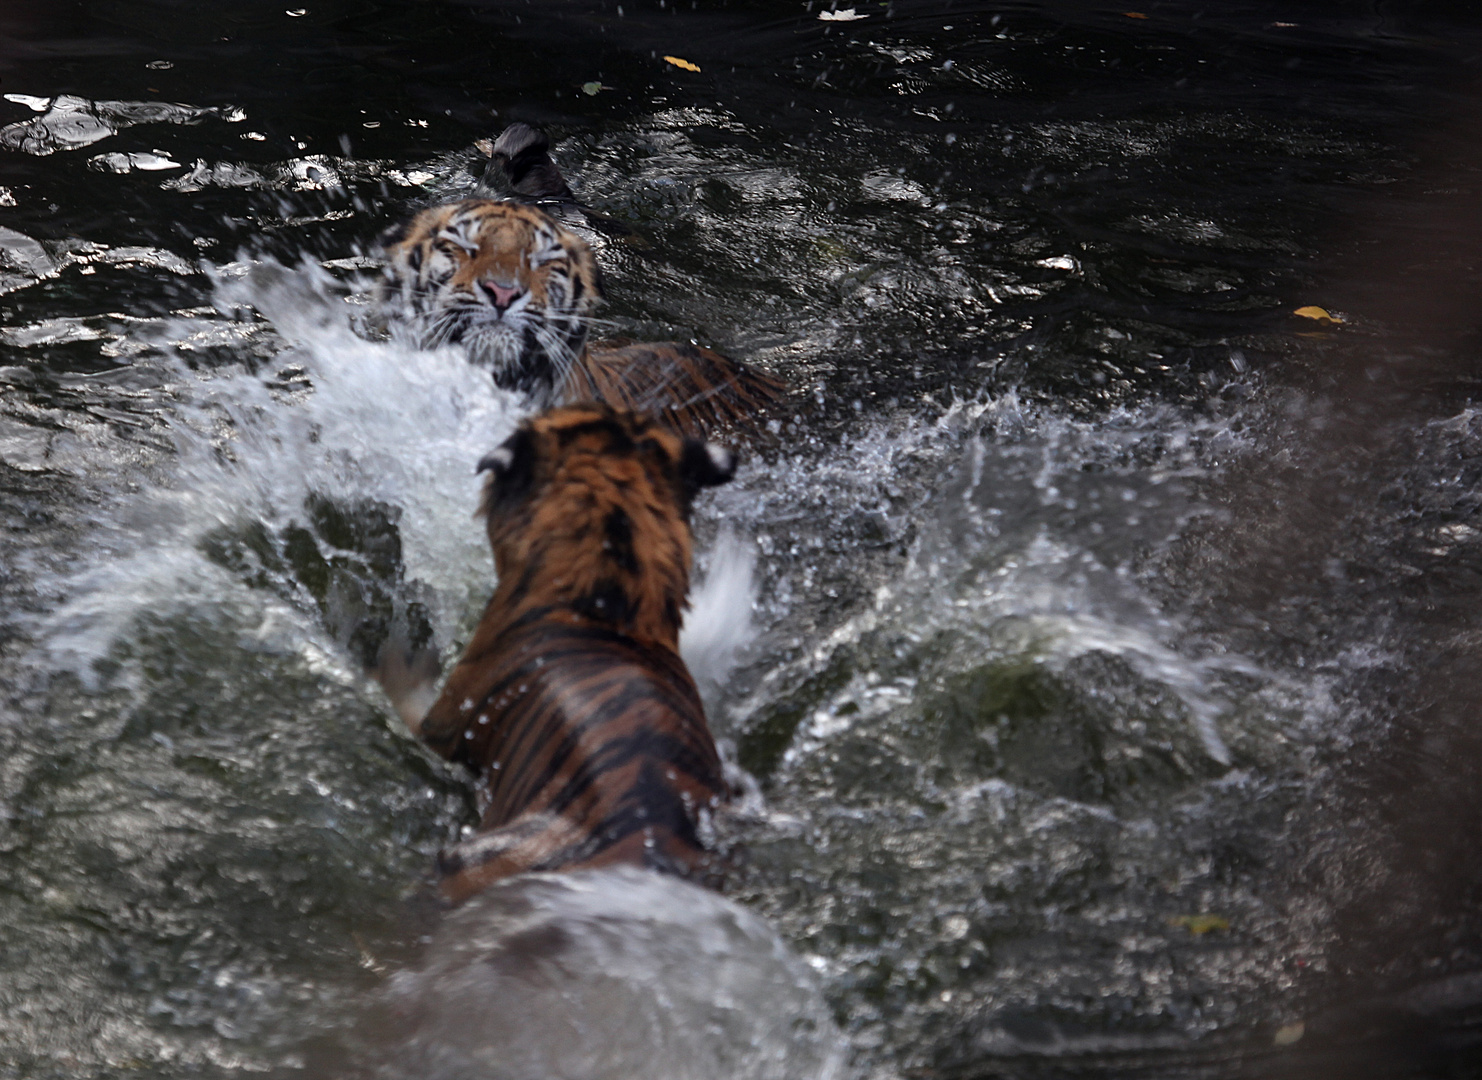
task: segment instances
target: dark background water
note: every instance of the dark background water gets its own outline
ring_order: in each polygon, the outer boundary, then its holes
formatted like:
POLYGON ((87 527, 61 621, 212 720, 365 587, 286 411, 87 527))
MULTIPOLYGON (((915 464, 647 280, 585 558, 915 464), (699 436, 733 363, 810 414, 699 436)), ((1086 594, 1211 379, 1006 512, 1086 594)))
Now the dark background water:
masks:
MULTIPOLYGON (((1482 1012, 1478 641, 1482 433, 1476 395, 1482 134, 1482 21, 1468 5, 1409 3, 857 3, 858 22, 820 22, 818 3, 303 3, 15 3, 0 11, 0 93, 216 108, 193 124, 140 123, 76 150, 0 149, 1 220, 5 243, 0 311, 0 617, 6 697, 0 798, 0 1064, 14 1076, 214 1073, 277 1065, 375 982, 361 961, 400 949, 403 897, 467 813, 466 789, 393 730, 372 693, 321 670, 347 655, 356 617, 276 563, 267 592, 206 591, 205 614, 168 610, 166 586, 88 584, 163 512, 140 493, 189 485, 171 470, 190 381, 160 358, 172 350, 206 379, 273 365, 284 344, 266 324, 221 313, 202 261, 372 257, 378 232, 423 201, 472 190, 473 142, 517 118, 545 125, 581 199, 636 228, 640 243, 597 236, 616 330, 637 336, 694 337, 774 370, 796 389, 799 425, 701 516, 707 537, 724 517, 758 537, 761 634, 711 709, 772 815, 737 827, 752 857, 733 894, 763 911, 816 966, 863 1075, 1472 1075, 1482 1012), (85 656, 119 677, 94 683, 47 651, 62 604, 135 592, 163 610, 85 656), (331 661, 251 644, 255 595, 285 595, 331 661), (179 168, 114 172, 100 154, 163 153, 179 168), (1204 715, 1230 749, 1225 763, 1198 732, 1204 715), (1341 326, 1294 316, 1307 303, 1339 313, 1341 326), (1193 934, 1194 915, 1218 915, 1224 927, 1193 934)), ((390 576, 446 599, 457 568, 415 578, 387 531, 344 538, 306 503, 299 524, 327 581, 390 576)), ((393 476, 381 493, 409 534, 414 503, 393 476)), ((0 125, 41 117, 25 102, 2 102, 0 125)), ((445 635, 475 606, 445 599, 445 635)))

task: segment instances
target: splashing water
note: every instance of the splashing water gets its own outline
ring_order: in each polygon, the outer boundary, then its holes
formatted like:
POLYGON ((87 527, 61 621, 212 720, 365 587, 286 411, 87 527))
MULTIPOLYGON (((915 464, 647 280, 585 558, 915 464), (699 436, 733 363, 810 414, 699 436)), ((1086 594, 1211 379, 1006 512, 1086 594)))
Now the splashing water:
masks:
POLYGON ((741 540, 729 526, 723 526, 709 554, 709 568, 702 581, 691 590, 690 608, 680 635, 680 651, 697 683, 716 687, 725 679, 741 651, 755 638, 752 616, 754 598, 753 577, 756 560, 755 547, 741 540))
MULTIPOLYGON (((1139 569, 1192 520, 1212 513, 1197 489, 1246 448, 1225 421, 1189 419, 1164 406, 1122 411, 1092 423, 1025 406, 1013 393, 975 404, 959 403, 933 423, 890 432, 882 428, 820 458, 793 460, 759 484, 721 495, 726 513, 757 531, 783 571, 771 582, 770 612, 779 617, 810 592, 856 596, 847 616, 827 627, 795 664, 770 671, 751 700, 735 703, 743 729, 770 707, 780 685, 827 670, 837 657, 894 643, 888 652, 930 651, 953 639, 947 668, 973 667, 987 657, 1021 657, 1054 672, 1086 656, 1117 657, 1141 678, 1174 694, 1208 759, 1229 766, 1232 756, 1218 725, 1233 705, 1218 689, 1231 675, 1268 683, 1278 678, 1247 658, 1213 647, 1188 631, 1176 613, 1153 595, 1139 569), (843 583, 835 577, 820 528, 808 520, 808 505, 829 505, 870 547, 895 546, 902 555, 863 579, 843 583), (902 496, 922 468, 941 474, 936 490, 912 506, 902 496)), ((821 718, 842 706, 851 716, 859 705, 856 685, 817 715, 825 728, 848 722, 821 718)))
MULTIPOLYGON (((716 827, 751 851, 729 894, 771 921, 816 971, 864 1076, 1204 1075, 1385 1069, 1366 1008, 1341 1062, 1282 1058, 1324 1041, 1320 1011, 1340 998, 1461 987, 1482 965, 1474 860, 1481 753, 1474 737, 1479 446, 1463 269, 1477 243, 1458 174, 1479 110, 1466 77, 1477 21, 1400 8, 1313 20, 1256 6, 1165 5, 1144 20, 1076 5, 893 6, 862 22, 817 22, 816 12, 545 5, 509 11, 352 2, 340 12, 264 10, 190 38, 120 33, 158 14, 124 0, 103 21, 18 14, 1 103, 11 178, 0 189, 3 517, 0 735, 0 1058, 24 1076, 227 1075, 291 1068, 289 1044, 337 1027, 414 935, 399 925, 409 884, 473 816, 466 781, 411 742, 358 671, 398 618, 451 650, 490 583, 471 467, 507 421, 493 388, 446 358, 348 337, 338 289, 223 264, 214 290, 198 267, 246 242, 289 263, 312 250, 335 272, 365 269, 364 245, 411 203, 471 192, 470 143, 518 107, 550 117, 556 156, 582 201, 641 234, 598 237, 614 331, 638 339, 691 338, 771 368, 817 405, 765 460, 697 505, 697 533, 756 537, 759 598, 737 670, 704 691, 714 726, 755 780, 746 811, 716 827), (703 76, 654 80, 653 18, 695 41, 703 76), (1293 325, 1291 310, 1313 304, 1352 315, 1343 328, 1293 325), (454 392, 490 422, 448 418, 454 392)), ((725 625, 740 630, 748 597, 701 551, 688 645, 703 678, 709 589, 737 597, 725 625)), ((1432 1068, 1407 1023, 1394 1072, 1432 1068)), ((1473 988, 1454 1034, 1476 1030, 1473 988)))
POLYGON ((766 923, 750 911, 706 889, 629 867, 558 875, 528 875, 495 885, 442 922, 419 968, 393 975, 381 998, 381 1011, 367 1030, 366 1074, 385 1080, 412 1076, 443 1080, 517 1080, 544 1075, 609 1080, 639 1076, 662 1080, 834 1080, 841 1075, 841 1043, 813 975, 766 923))
MULTIPOLYGON (((174 454, 155 469, 160 481, 131 490, 125 481, 96 521, 90 565, 65 586, 66 599, 49 618, 41 636, 50 662, 92 679, 93 668, 138 613, 229 596, 245 576, 276 569, 260 551, 247 550, 229 570, 209 557, 213 537, 257 528, 273 535, 304 524, 316 499, 390 507, 405 578, 427 585, 437 639, 446 644, 489 584, 487 544, 472 517, 479 495, 473 462, 509 434, 520 415, 517 403, 453 351, 425 352, 362 340, 351 333, 329 275, 313 269, 290 270, 271 263, 218 270, 217 305, 235 311, 250 301, 286 342, 262 375, 240 366, 199 375, 187 368, 177 348, 161 375, 177 403, 164 423, 174 454)), ((292 602, 310 607, 302 582, 278 580, 292 602)), ((96 465, 89 446, 73 447, 73 466, 96 465)), ((165 328, 186 341, 199 326, 165 328)))
MULTIPOLYGON (((245 319, 260 311, 284 345, 260 373, 239 367, 196 376, 176 350, 163 375, 175 381, 168 432, 174 452, 157 485, 123 492, 96 521, 97 558, 65 587, 67 598, 48 619, 42 635, 49 662, 92 680, 97 663, 139 612, 227 598, 245 577, 267 569, 293 576, 292 568, 265 567, 261 551, 237 551, 230 570, 209 556, 220 533, 256 529, 277 535, 302 526, 324 499, 346 507, 389 507, 401 574, 429 604, 433 637, 445 646, 460 636, 493 583, 484 530, 472 519, 480 488, 472 463, 508 436, 524 414, 518 397, 500 389, 453 348, 425 352, 396 341, 370 342, 351 332, 342 285, 314 265, 291 269, 268 262, 217 269, 217 308, 245 319)), ((750 633, 752 553, 728 533, 722 537, 686 622, 683 649, 700 679, 719 681, 750 633)), ((177 342, 202 333, 195 323, 174 323, 153 331, 177 342)), ((301 608, 313 605, 302 580, 277 582, 301 608)), ((91 447, 73 447, 70 465, 93 464, 91 447)), ((263 618, 281 618, 286 608, 267 603, 263 618)), ((320 546, 328 552, 335 546, 321 524, 320 546)))
MULTIPOLYGON (((1124 756, 1172 754, 1171 790, 1220 767, 1253 756, 1239 696, 1221 682, 1243 677, 1262 693, 1279 681, 1239 655, 1208 647, 1149 592, 1137 566, 1191 520, 1207 513, 1197 489, 1243 449, 1226 424, 1151 406, 1084 422, 1025 405, 1010 393, 928 418, 896 417, 836 446, 808 436, 792 455, 748 469, 700 506, 702 533, 724 520, 694 595, 681 645, 743 767, 797 789, 749 799, 732 831, 754 846, 756 869, 742 889, 811 951, 835 985, 859 978, 853 970, 897 963, 909 949, 967 949, 975 939, 842 947, 812 933, 813 906, 780 898, 770 876, 793 873, 788 851, 818 791, 831 791, 846 809, 863 777, 829 762, 881 737, 911 749, 919 779, 874 778, 875 795, 893 802, 948 805, 939 837, 993 835, 1015 874, 1056 852, 1040 835, 1050 817, 1115 832, 1101 800, 1131 793, 1114 762, 1083 765, 1100 786, 1050 777, 1047 802, 1036 738, 1066 739, 1078 768, 1081 737, 1103 740, 1124 756), (1056 693, 1107 698, 1128 733, 1092 734, 1106 719, 1039 718, 1049 737, 1003 726, 1039 678, 1056 693), (753 626, 754 547, 738 535, 760 537, 766 585, 753 626), (732 687, 726 677, 737 657, 765 667, 732 687), (1111 659, 1131 676, 1086 673, 1111 659)), ((141 614, 198 608, 232 612, 244 651, 295 654, 322 680, 357 684, 354 605, 312 574, 322 562, 373 578, 378 551, 337 531, 337 520, 371 521, 396 540, 379 572, 392 593, 425 606, 432 637, 446 652, 468 630, 492 579, 483 531, 471 517, 479 495, 472 464, 519 422, 520 406, 456 353, 360 339, 351 330, 344 287, 320 269, 242 262, 216 270, 216 307, 235 324, 191 317, 153 331, 172 350, 153 391, 167 404, 168 453, 100 474, 95 448, 80 440, 62 451, 108 493, 91 535, 93 550, 39 635, 47 663, 96 680, 141 614), (197 373, 182 342, 229 335, 254 326, 268 361, 197 373), (294 558, 294 536, 308 533, 320 558, 294 558), (152 482, 130 485, 142 468, 152 482)), ((898 887, 899 905, 932 920, 978 918, 940 905, 963 888, 960 860, 943 857, 937 869, 859 894, 868 908, 898 887)), ((872 854, 856 867, 851 837, 832 820, 815 825, 840 874, 867 873, 872 854)), ((445 995, 460 978, 447 955, 391 993, 445 995)), ((859 809, 888 848, 912 832, 859 809)), ((748 1063, 758 1076, 806 1075, 769 1069, 763 1054, 748 1063)), ((1138 833, 1118 860, 1147 858, 1138 833)), ((725 962, 746 965, 760 955, 740 948, 725 962)), ((916 1023, 931 1010, 915 1006, 895 1023, 916 1023)), ((880 1021, 856 1006, 855 1026, 880 1021)), ((838 918, 870 922, 866 909, 838 918)))

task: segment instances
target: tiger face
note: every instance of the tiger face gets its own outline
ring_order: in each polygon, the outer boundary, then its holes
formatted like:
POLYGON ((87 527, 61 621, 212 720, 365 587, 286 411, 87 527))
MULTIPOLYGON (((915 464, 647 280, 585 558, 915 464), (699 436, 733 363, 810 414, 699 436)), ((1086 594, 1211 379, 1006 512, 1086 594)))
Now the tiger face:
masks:
POLYGON ((498 386, 527 395, 532 406, 542 408, 553 404, 585 347, 590 315, 602 299, 599 271, 588 244, 535 207, 484 199, 470 199, 428 207, 386 240, 388 259, 380 299, 382 312, 393 332, 406 334, 420 348, 461 345, 472 362, 489 370, 498 386))

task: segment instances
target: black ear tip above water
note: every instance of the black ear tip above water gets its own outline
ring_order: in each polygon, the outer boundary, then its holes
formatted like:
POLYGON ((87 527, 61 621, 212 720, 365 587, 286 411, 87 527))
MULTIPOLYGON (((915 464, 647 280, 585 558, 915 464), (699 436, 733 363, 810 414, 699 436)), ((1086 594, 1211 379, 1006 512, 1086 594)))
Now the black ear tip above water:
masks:
POLYGON ((513 158, 525 152, 543 152, 549 149, 549 139, 544 131, 524 122, 514 122, 506 127, 493 144, 492 156, 501 155, 507 158, 513 158))
POLYGON ((693 487, 715 486, 729 481, 734 475, 738 462, 735 454, 730 450, 717 444, 694 439, 685 439, 680 466, 681 475, 693 487))
POLYGON ((573 194, 549 153, 550 141, 544 130, 523 122, 514 122, 505 128, 492 144, 483 179, 484 186, 523 201, 571 201, 573 194))

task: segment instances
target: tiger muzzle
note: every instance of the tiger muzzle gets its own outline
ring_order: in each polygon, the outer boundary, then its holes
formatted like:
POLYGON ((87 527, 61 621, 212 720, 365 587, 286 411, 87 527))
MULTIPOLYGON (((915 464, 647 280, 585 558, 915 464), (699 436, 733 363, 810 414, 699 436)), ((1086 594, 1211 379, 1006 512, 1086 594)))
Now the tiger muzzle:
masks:
POLYGON ((506 285, 493 280, 486 279, 479 282, 479 288, 492 303, 496 310, 503 314, 519 299, 525 294, 525 290, 518 285, 506 285))

